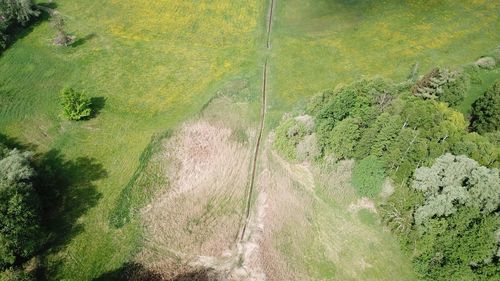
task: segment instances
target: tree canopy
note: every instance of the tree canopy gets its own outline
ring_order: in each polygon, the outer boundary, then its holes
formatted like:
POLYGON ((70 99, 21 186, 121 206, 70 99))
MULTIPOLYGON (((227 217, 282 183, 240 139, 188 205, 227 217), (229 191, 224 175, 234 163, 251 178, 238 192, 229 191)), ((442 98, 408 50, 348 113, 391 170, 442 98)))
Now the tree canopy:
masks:
POLYGON ((494 84, 488 91, 473 104, 472 109, 472 116, 473 120, 472 125, 475 130, 480 133, 492 132, 500 129, 500 80, 497 80, 494 84))
POLYGON ((8 39, 8 28, 15 25, 24 25, 33 17, 39 15, 39 11, 35 10, 32 0, 0 0, 0 46, 5 49, 8 39))
POLYGON ((416 254, 414 261, 419 272, 426 280, 489 280, 500 273, 500 220, 499 216, 500 198, 500 182, 499 171, 481 166, 475 161, 464 156, 457 156, 446 154, 437 159, 431 167, 420 167, 415 172, 412 187, 424 195, 424 201, 415 208, 415 224, 412 235, 417 236, 415 248, 416 254))
POLYGON ((11 265, 15 262, 18 257, 28 257, 40 246, 40 202, 32 183, 35 172, 31 165, 31 153, 27 152, 22 152, 16 149, 8 149, 0 145, 0 268, 11 265))

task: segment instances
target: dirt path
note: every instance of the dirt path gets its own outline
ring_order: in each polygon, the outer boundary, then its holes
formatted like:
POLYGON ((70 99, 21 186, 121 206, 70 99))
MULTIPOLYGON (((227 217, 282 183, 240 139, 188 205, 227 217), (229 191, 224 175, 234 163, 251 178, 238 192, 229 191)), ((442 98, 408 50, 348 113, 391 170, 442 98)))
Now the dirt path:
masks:
MULTIPOLYGON (((263 72, 261 96, 261 106, 260 119, 256 144, 253 159, 251 176, 248 195, 246 203, 245 216, 245 220, 239 237, 239 241, 243 240, 247 229, 250 218, 251 204, 255 182, 255 178, 257 167, 257 163, 265 121, 266 113, 267 88, 268 70, 268 58, 266 58, 263 68, 263 72)), ((274 8, 275 4, 275 0, 271 0, 270 4, 267 28, 267 38, 266 45, 267 49, 271 49, 270 40, 271 42, 271 35, 273 15, 274 8)))
POLYGON ((275 4, 275 0, 271 0, 271 5, 270 3, 268 22, 267 37, 267 41, 266 43, 267 49, 271 49, 271 35, 272 27, 273 13, 275 4))

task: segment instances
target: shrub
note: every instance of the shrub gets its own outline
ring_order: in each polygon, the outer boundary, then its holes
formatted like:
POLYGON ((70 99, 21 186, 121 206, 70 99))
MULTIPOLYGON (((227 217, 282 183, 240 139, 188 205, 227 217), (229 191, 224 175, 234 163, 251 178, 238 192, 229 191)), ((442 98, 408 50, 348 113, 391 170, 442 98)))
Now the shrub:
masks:
POLYGON ((470 78, 467 72, 462 71, 455 72, 453 80, 449 81, 448 83, 444 85, 443 89, 443 93, 440 95, 438 100, 449 104, 449 106, 455 106, 461 103, 466 95, 470 88, 470 78))
POLYGON ((479 59, 474 63, 479 67, 484 69, 488 69, 490 70, 495 68, 496 66, 496 62, 494 58, 490 57, 483 57, 479 59))
POLYGON ((374 156, 369 156, 356 163, 353 170, 352 179, 352 183, 356 190, 358 195, 373 198, 378 195, 380 191, 385 179, 384 166, 382 162, 378 157, 374 156))
POLYGON ((301 161, 308 160, 313 160, 317 159, 320 155, 320 151, 317 142, 316 134, 314 132, 313 134, 305 136, 303 140, 299 142, 296 148, 297 159, 301 161))
POLYGON ((90 117, 92 111, 91 108, 91 101, 89 97, 87 97, 85 93, 76 91, 71 88, 65 88, 61 94, 61 104, 63 107, 63 113, 62 111, 63 116, 70 120, 81 120, 90 117))
POLYGON ((300 118, 291 118, 283 120, 276 130, 276 137, 274 143, 274 147, 286 158, 292 160, 297 160, 297 152, 296 148, 299 143, 304 140, 305 136, 312 134, 312 129, 310 122, 308 122, 309 118, 303 120, 300 118), (303 121, 308 120, 305 122, 303 121))
POLYGON ((60 46, 66 46, 70 45, 74 42, 75 38, 76 37, 68 35, 65 29, 65 23, 62 17, 59 12, 55 11, 52 15, 51 22, 53 27, 56 32, 56 36, 53 41, 55 45, 60 46))

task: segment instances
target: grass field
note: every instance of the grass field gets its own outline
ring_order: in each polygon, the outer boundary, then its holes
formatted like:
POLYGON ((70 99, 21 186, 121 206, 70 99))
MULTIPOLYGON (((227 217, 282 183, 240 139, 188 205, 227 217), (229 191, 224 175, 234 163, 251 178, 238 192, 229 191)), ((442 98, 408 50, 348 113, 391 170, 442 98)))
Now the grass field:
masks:
POLYGON ((498 1, 473 0, 445 1, 392 1, 342 0, 334 1, 290 0, 283 4, 278 1, 273 34, 273 57, 270 84, 274 93, 271 97, 275 108, 286 108, 300 103, 321 90, 333 88, 339 83, 348 83, 361 78, 379 75, 396 80, 405 79, 414 63, 418 61, 422 73, 435 66, 448 66, 452 67, 471 62, 497 46, 500 41, 500 22, 497 17, 500 12, 500 5, 498 1))
POLYGON ((68 30, 82 40, 76 46, 65 49, 52 46, 53 32, 48 22, 42 22, 5 52, 0 59, 0 129, 2 134, 15 138, 21 143, 35 145, 38 152, 55 150, 66 159, 74 160, 80 157, 91 159, 105 171, 105 176, 85 179, 86 186, 72 186, 74 196, 68 209, 79 208, 69 223, 52 225, 59 234, 64 234, 65 239, 49 252, 47 260, 48 276, 55 280, 88 280, 119 266, 133 254, 139 244, 141 230, 138 223, 131 223, 120 229, 114 229, 108 225, 107 216, 114 206, 120 193, 139 164, 139 156, 150 140, 152 135, 173 127, 181 121, 197 113, 225 81, 253 75, 259 60, 257 41, 261 35, 261 17, 265 3, 241 1, 213 1, 209 3, 178 1, 75 1, 60 0, 57 7, 66 18, 68 30), (85 90, 89 96, 99 98, 105 105, 96 117, 86 122, 66 122, 59 117, 58 94, 65 85, 85 90), (96 199, 89 203, 89 196, 96 199))
MULTIPOLYGON (((267 1, 218 0, 195 2, 175 0, 129 1, 117 0, 57 0, 57 8, 65 16, 68 31, 76 35, 78 40, 74 47, 56 48, 51 43, 53 32, 48 22, 40 22, 0 56, 0 133, 32 147, 39 153, 51 152, 51 161, 59 161, 67 167, 63 172, 72 184, 67 192, 68 200, 61 210, 63 218, 54 222, 50 227, 62 237, 45 255, 46 275, 55 280, 90 280, 118 268, 138 251, 141 244, 141 226, 136 220, 117 229, 109 225, 108 216, 114 209, 122 191, 140 166, 140 156, 154 135, 176 127, 183 121, 197 114, 216 93, 231 81, 248 80, 252 90, 248 96, 259 96, 252 91, 259 88, 264 51, 267 1), (59 117, 58 94, 65 85, 84 90, 99 103, 98 114, 88 122, 66 122, 59 117)), ((472 61, 497 45, 500 40, 499 26, 500 2, 486 0, 462 1, 431 1, 301 0, 277 1, 272 34, 272 49, 270 53, 269 130, 285 111, 289 111, 319 91, 366 76, 381 75, 395 79, 406 78, 412 63, 419 62, 423 72, 436 65, 456 66, 472 61)), ((303 252, 323 250, 325 240, 337 244, 335 225, 373 221, 364 214, 362 220, 323 202, 314 204, 313 215, 316 224, 333 223, 320 231, 322 241, 311 241, 292 256, 292 261, 303 252), (338 220, 333 222, 327 217, 334 212, 338 220)), ((395 242, 375 224, 359 228, 378 238, 372 250, 387 249, 382 258, 400 258, 395 242)), ((312 259, 308 271, 320 280, 338 276, 354 276, 341 270, 329 272, 330 265, 312 259)), ((382 268, 384 263, 375 256, 369 256, 373 264, 382 268)), ((368 272, 377 279, 384 280, 383 272, 368 272)), ((337 267, 347 265, 349 260, 329 259, 338 262, 337 267)), ((472 98, 462 105, 465 113, 472 98)), ((404 265, 400 274, 410 276, 404 265)))

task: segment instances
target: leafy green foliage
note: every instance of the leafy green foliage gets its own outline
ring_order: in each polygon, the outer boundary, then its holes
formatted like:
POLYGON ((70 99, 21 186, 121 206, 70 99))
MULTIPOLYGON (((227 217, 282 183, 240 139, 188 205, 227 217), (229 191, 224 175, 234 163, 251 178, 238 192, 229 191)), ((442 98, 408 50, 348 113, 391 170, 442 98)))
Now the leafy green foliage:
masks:
POLYGON ((408 237, 413 237, 415 242, 412 251, 416 254, 414 258, 415 267, 425 280, 489 280, 500 273, 500 266, 498 258, 500 253, 500 239, 499 235, 500 223, 498 211, 500 204, 500 184, 499 171, 495 169, 489 169, 464 156, 455 156, 448 154, 436 159, 436 163, 429 168, 423 167, 416 170, 412 187, 421 192, 425 196, 423 202, 417 206, 415 213, 415 224, 411 234, 402 238, 408 241, 408 237))
MULTIPOLYGON (((469 75, 461 72, 446 72, 437 68, 434 79, 428 78, 428 85, 420 81, 413 89, 407 88, 408 81, 398 86, 381 80, 364 80, 326 92, 314 98, 306 110, 316 118, 315 132, 318 136, 323 158, 334 155, 334 159, 353 158, 357 160, 352 175, 352 184, 360 196, 377 197, 386 176, 392 177, 398 184, 393 195, 382 203, 380 210, 383 220, 394 232, 398 232, 403 249, 412 254, 415 268, 425 280, 486 280, 499 274, 498 260, 500 237, 500 224, 498 213, 500 194, 498 170, 486 167, 498 167, 500 163, 499 136, 496 130, 486 136, 468 132, 469 125, 463 114, 450 107, 460 102, 469 87, 469 75), (414 174, 412 189, 406 185, 414 174), (438 159, 431 168, 421 167, 431 165, 438 159), (462 156, 453 156, 448 151, 462 156)), ((292 127, 292 123, 283 123, 281 129, 292 127)), ((295 140, 288 151, 293 156, 295 140)))
POLYGON ((336 159, 344 159, 352 157, 354 154, 356 144, 360 137, 361 131, 359 126, 361 122, 359 119, 349 117, 337 123, 337 125, 330 131, 329 137, 324 144, 326 154, 332 153, 336 159))
POLYGON ((21 270, 17 270, 9 269, 2 272, 0 272, 0 281, 34 281, 35 279, 31 274, 21 270))
MULTIPOLYGON (((313 99, 308 108, 308 112, 312 115, 316 117, 317 127, 316 133, 317 133, 321 149, 325 151, 331 142, 331 132, 337 123, 348 117, 359 118, 358 126, 362 126, 374 119, 377 114, 389 104, 392 99, 391 93, 395 86, 382 79, 378 78, 370 80, 361 80, 346 86, 342 86, 333 91, 327 91, 313 99)), ((349 125, 344 123, 342 126, 349 125)))
POLYGON ((353 170, 352 177, 352 183, 355 188, 360 196, 364 196, 373 198, 379 194, 380 190, 385 178, 384 170, 384 166, 380 159, 375 156, 369 156, 357 162, 353 170))
POLYGON ((87 97, 85 93, 73 90, 72 88, 65 88, 61 94, 61 105, 63 106, 63 110, 62 114, 69 120, 81 120, 90 117, 92 112, 91 105, 91 98, 87 97))
POLYGON ((481 133, 492 132, 500 129, 500 80, 497 80, 493 86, 480 98, 473 104, 472 109, 472 126, 477 132, 481 133))
POLYGON ((462 71, 451 71, 445 68, 435 68, 424 76, 411 88, 414 95, 427 99, 432 99, 446 102, 451 106, 458 105, 463 99, 470 86, 470 80, 466 72, 462 71))
POLYGON ((476 208, 482 212, 490 213, 496 210, 500 204, 500 183, 498 170, 494 169, 491 170, 479 165, 477 162, 464 156, 454 156, 450 154, 445 154, 437 159, 435 164, 431 168, 423 167, 416 169, 412 186, 413 188, 422 192, 425 196, 425 203, 416 210, 415 217, 416 224, 421 224, 430 218, 437 216, 442 217, 449 216, 457 211, 457 207, 463 205, 476 208))
POLYGON ((31 182, 35 174, 34 170, 31 166, 30 162, 31 154, 26 152, 21 152, 17 149, 11 150, 0 147, 0 268, 13 264, 17 257, 29 257, 40 245, 40 203, 37 195, 31 182))

